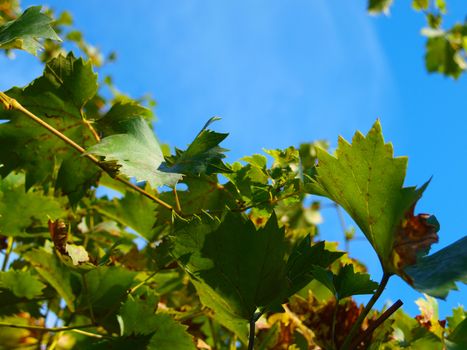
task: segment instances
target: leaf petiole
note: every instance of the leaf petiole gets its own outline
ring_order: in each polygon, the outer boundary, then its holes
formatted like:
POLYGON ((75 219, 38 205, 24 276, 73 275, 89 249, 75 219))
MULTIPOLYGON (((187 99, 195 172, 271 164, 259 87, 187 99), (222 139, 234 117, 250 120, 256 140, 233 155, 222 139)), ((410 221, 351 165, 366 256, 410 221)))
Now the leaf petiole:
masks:
POLYGON ((375 293, 371 298, 360 315, 359 316, 356 321, 353 325, 342 346, 340 350, 349 350, 352 341, 359 329, 364 320, 374 305, 381 295, 385 288, 389 280, 392 275, 390 273, 384 272, 383 276, 379 285, 375 293))

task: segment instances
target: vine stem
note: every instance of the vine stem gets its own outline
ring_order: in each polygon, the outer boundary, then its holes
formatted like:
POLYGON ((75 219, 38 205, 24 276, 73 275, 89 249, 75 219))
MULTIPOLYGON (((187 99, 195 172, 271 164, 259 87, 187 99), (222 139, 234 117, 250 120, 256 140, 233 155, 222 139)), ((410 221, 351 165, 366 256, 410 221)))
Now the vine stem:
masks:
POLYGON ((9 259, 13 248, 14 238, 14 237, 9 236, 7 242, 7 247, 4 258, 2 266, 1 271, 5 271, 8 265, 9 259))
POLYGON ((28 325, 21 325, 4 322, 0 322, 0 327, 5 327, 23 329, 39 331, 44 332, 52 332, 71 331, 78 330, 86 328, 91 328, 96 327, 96 326, 92 324, 80 325, 76 326, 58 327, 53 327, 49 328, 45 327, 28 325))
POLYGON ((342 346, 340 350, 350 350, 350 347, 352 340, 366 317, 371 310, 374 305, 381 295, 385 288, 391 276, 391 274, 384 272, 380 283, 375 293, 371 298, 360 315, 359 316, 356 321, 353 325, 342 346))
POLYGON ((151 274, 146 278, 135 286, 127 290, 127 294, 129 295, 132 294, 138 289, 144 285, 151 279, 160 271, 158 270, 157 270, 151 274))
POLYGON ((351 349, 357 348, 358 344, 359 344, 372 334, 374 330, 380 326, 383 323, 395 312, 403 305, 403 302, 399 299, 390 307, 382 314, 380 316, 376 321, 371 323, 367 329, 358 337, 357 337, 353 343, 352 342, 351 349))
MULTIPOLYGON (((55 128, 34 114, 24 107, 16 100, 8 96, 4 93, 0 91, 0 101, 7 110, 16 110, 22 113, 43 127, 66 143, 95 164, 100 168, 108 173, 106 169, 102 165, 100 160, 95 156, 87 152, 84 148, 55 128)), ((114 179, 120 182, 150 199, 169 210, 175 210, 172 206, 164 201, 141 188, 122 177, 117 175, 114 179)))
POLYGON ((248 350, 252 350, 254 349, 255 333, 255 325, 256 321, 254 315, 251 320, 249 322, 249 337, 248 346, 248 350))

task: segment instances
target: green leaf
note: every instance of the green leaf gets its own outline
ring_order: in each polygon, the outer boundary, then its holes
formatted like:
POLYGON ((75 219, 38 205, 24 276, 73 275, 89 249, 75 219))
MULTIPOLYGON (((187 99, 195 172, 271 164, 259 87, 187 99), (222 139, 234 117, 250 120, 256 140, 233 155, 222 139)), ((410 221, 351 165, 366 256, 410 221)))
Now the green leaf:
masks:
POLYGON ((418 11, 425 10, 427 10, 429 6, 430 2, 429 0, 412 0, 412 8, 418 11))
POLYGON ((337 298, 340 299, 355 295, 369 294, 373 294, 378 287, 378 283, 371 280, 369 275, 365 273, 359 273, 354 271, 353 265, 349 264, 341 268, 338 274, 334 278, 334 283, 337 293, 337 298))
POLYGON ((437 35, 439 36, 428 37, 426 44, 425 66, 428 72, 437 72, 457 79, 463 71, 463 69, 456 58, 457 52, 453 45, 451 43, 446 35, 437 35))
POLYGON ((160 146, 152 131, 142 118, 131 119, 131 120, 125 124, 127 133, 109 136, 101 140, 101 142, 88 149, 88 152, 100 156, 104 156, 106 161, 116 162, 119 167, 118 171, 126 176, 134 178, 138 181, 147 181, 154 188, 164 185, 174 186, 181 178, 182 174, 170 173, 157 170, 164 159, 160 146))
POLYGON ((150 305, 150 300, 141 301, 129 300, 122 305, 119 315, 124 329, 124 335, 151 335, 148 349, 194 349, 194 344, 192 338, 186 331, 186 327, 178 323, 167 314, 156 314, 154 308, 158 304, 150 305))
POLYGON ((369 13, 373 14, 384 13, 388 13, 389 9, 393 2, 393 0, 369 0, 368 3, 368 9, 369 13))
POLYGON ((6 272, 0 272, 0 288, 9 289, 16 297, 23 298, 32 299, 41 295, 42 295, 42 291, 46 286, 37 277, 33 275, 28 271, 23 271, 11 270, 6 272))
POLYGON ((150 121, 152 118, 152 112, 147 108, 142 106, 136 102, 131 100, 126 101, 119 101, 113 105, 107 113, 101 118, 97 122, 100 131, 106 136, 114 134, 122 134, 126 133, 126 123, 134 119, 138 119, 142 117, 146 120, 150 121))
POLYGON ((406 211, 412 206, 421 195, 426 185, 417 191, 414 187, 403 188, 407 164, 407 157, 393 157, 393 148, 391 144, 384 142, 379 119, 373 126, 366 136, 358 132, 353 136, 352 145, 340 137, 335 157, 323 150, 318 149, 318 161, 315 192, 328 197, 343 207, 355 221, 370 242, 380 258, 385 269, 389 271, 393 270, 390 258, 397 228, 406 211))
POLYGON ((128 299, 121 307, 119 313, 119 321, 121 325, 121 335, 136 335, 140 334, 145 335, 153 333, 158 327, 158 323, 156 317, 155 310, 157 306, 157 301, 153 300, 144 302, 132 299, 128 299), (152 301, 153 305, 149 305, 152 301))
POLYGON ((65 216, 67 212, 63 207, 63 201, 57 198, 43 194, 42 190, 34 189, 29 189, 26 193, 24 182, 24 175, 20 174, 11 174, 5 178, 0 180, 0 233, 9 236, 17 236, 32 237, 33 233, 28 232, 42 232, 48 236, 47 222, 49 217, 61 217, 65 216))
POLYGON ((467 311, 463 309, 465 308, 463 306, 459 305, 459 306, 453 309, 452 312, 452 316, 448 316, 446 319, 448 323, 448 329, 452 331, 456 328, 458 324, 467 318, 467 311))
MULTIPOLYGON (((127 191, 125 196, 119 199, 115 198, 110 201, 108 200, 99 201, 98 212, 110 219, 114 220, 125 227, 129 227, 148 240, 152 240, 156 232, 154 229, 154 224, 156 220, 155 213, 157 206, 153 201, 133 191, 127 191)), ((150 190, 148 187, 146 190, 150 190)))
POLYGON ((65 301, 68 308, 71 312, 75 312, 75 307, 74 302, 75 298, 71 286, 71 273, 60 261, 55 254, 51 254, 43 249, 36 249, 25 252, 23 256, 35 269, 47 283, 49 283, 65 301))
POLYGON ((128 348, 135 348, 135 344, 138 344, 137 349, 156 350, 169 350, 173 349, 190 350, 194 350, 195 348, 192 338, 186 331, 186 327, 178 323, 167 314, 155 314, 155 307, 158 305, 151 299, 142 301, 138 300, 128 299, 121 307, 119 313, 119 321, 123 330, 123 336, 102 342, 96 349, 115 349, 123 348, 124 344, 128 348))
POLYGON ((204 216, 201 221, 195 220, 187 224, 178 227, 173 237, 174 247, 174 255, 180 262, 196 283, 195 287, 208 290, 217 297, 218 302, 223 304, 230 313, 246 320, 252 319, 256 309, 267 306, 278 299, 286 296, 288 286, 284 258, 285 251, 284 230, 279 228, 274 214, 265 226, 257 230, 252 222, 246 219, 240 214, 228 213, 222 221, 204 216))
MULTIPOLYGON (((290 282, 288 294, 291 295, 297 292, 308 284, 315 276, 316 268, 326 268, 333 262, 343 255, 345 252, 337 252, 326 250, 324 242, 319 242, 311 246, 311 237, 308 236, 300 242, 292 252, 287 261, 287 277, 290 282)), ((324 277, 324 273, 320 274, 324 277)))
POLYGON ((192 350, 196 349, 190 335, 185 330, 186 327, 177 322, 168 315, 160 313, 156 315, 154 321, 158 324, 154 334, 150 340, 148 350, 170 350, 174 349, 187 350, 192 350))
POLYGON ((223 152, 228 151, 218 145, 229 135, 224 133, 217 133, 206 128, 212 123, 220 118, 212 117, 206 124, 186 150, 184 151, 176 149, 176 154, 167 158, 167 162, 162 164, 159 169, 166 172, 197 176, 203 174, 210 175, 216 173, 230 173, 231 169, 224 164, 222 160, 225 156, 223 152))
POLYGON ((313 266, 312 273, 313 277, 329 290, 336 298, 337 294, 336 289, 334 285, 334 276, 332 272, 318 266, 313 266))
POLYGON ((378 285, 379 284, 371 280, 369 274, 354 272, 353 265, 349 264, 342 267, 337 275, 318 266, 314 266, 312 270, 313 277, 320 282, 327 288, 329 289, 336 299, 341 300, 349 296, 365 294, 373 294, 378 285))
MULTIPOLYGON (((13 171, 24 170, 26 174, 26 189, 35 184, 48 184, 55 179, 56 170, 59 169, 55 185, 65 194, 69 196, 73 205, 84 195, 91 185, 95 185, 101 170, 91 162, 81 158, 76 151, 45 129, 41 127, 18 111, 7 111, 1 110, 0 119, 7 119, 8 123, 0 124, 0 163, 4 165, 0 169, 0 176, 4 177, 13 171)), ((60 55, 47 63, 42 77, 35 80, 24 89, 13 88, 5 93, 19 101, 23 106, 74 141, 84 147, 88 147, 96 142, 83 113, 84 106, 95 94, 97 90, 97 77, 90 64, 69 54, 65 57, 60 55)))
POLYGON ((450 342, 454 343, 454 346, 449 346, 448 349, 465 349, 467 346, 467 319, 464 319, 454 330, 449 336, 448 338, 450 342))
POLYGON ((22 49, 36 56, 38 50, 42 48, 42 46, 38 39, 49 39, 61 41, 51 26, 53 19, 42 13, 41 12, 41 6, 34 6, 29 8, 18 18, 5 24, 0 27, 0 48, 5 49, 22 49))
POLYGON ((100 177, 101 173, 99 169, 87 159, 77 154, 70 154, 63 162, 59 170, 56 181, 56 186, 61 189, 63 195, 67 195, 72 205, 74 205, 79 202, 79 200, 85 196, 90 188, 96 185, 100 177))
POLYGON ((240 214, 230 212, 221 220, 204 215, 201 219, 186 223, 178 222, 172 239, 174 247, 173 254, 189 274, 203 304, 213 309, 219 322, 236 333, 244 342, 246 338, 246 320, 250 320, 257 316, 257 311, 262 312, 276 308, 289 297, 309 282, 313 277, 310 271, 313 264, 326 267, 343 253, 325 251, 323 242, 310 246, 309 238, 296 247, 286 263, 285 253, 284 228, 279 228, 274 212, 264 227, 256 229, 253 223, 240 214))
POLYGON ((92 307, 93 312, 95 319, 99 321, 102 326, 111 332, 117 332, 118 326, 116 317, 121 303, 125 301, 128 295, 127 290, 132 287, 135 282, 136 272, 124 268, 119 266, 101 266, 86 273, 83 277, 83 281, 87 281, 82 285, 87 291, 81 295, 79 302, 80 310, 90 312, 89 307, 92 307), (84 285, 88 286, 85 288, 84 285))
POLYGON ((457 290, 456 281, 467 283, 467 237, 465 237, 431 255, 419 258, 418 262, 414 265, 406 267, 405 271, 411 280, 414 288, 429 295, 444 299, 448 294, 450 290, 457 290))

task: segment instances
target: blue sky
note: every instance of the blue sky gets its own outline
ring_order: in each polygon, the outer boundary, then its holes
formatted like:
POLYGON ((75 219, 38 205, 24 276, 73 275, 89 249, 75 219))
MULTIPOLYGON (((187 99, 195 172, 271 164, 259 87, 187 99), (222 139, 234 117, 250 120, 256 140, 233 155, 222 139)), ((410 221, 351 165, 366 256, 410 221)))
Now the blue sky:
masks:
MULTIPOLYGON (((381 119, 386 139, 393 142, 396 155, 409 155, 407 185, 420 185, 433 175, 433 179, 417 210, 435 214, 441 224, 440 243, 433 247, 433 252, 467 234, 467 224, 464 219, 467 171, 466 138, 467 83, 466 76, 457 81, 426 73, 423 60, 424 39, 419 33, 425 23, 422 15, 411 10, 407 1, 397 1, 388 17, 371 17, 365 11, 366 1, 308 0, 279 1, 275 0, 198 1, 182 0, 98 1, 94 0, 68 1, 42 1, 59 10, 72 10, 76 27, 83 30, 88 41, 96 45, 105 53, 116 50, 119 60, 103 69, 112 75, 118 88, 136 98, 149 92, 158 100, 156 131, 162 141, 181 148, 190 142, 208 118, 214 115, 224 118, 213 127, 231 134, 223 145, 230 149, 229 162, 260 151, 264 148, 281 148, 317 139, 328 139, 334 148, 338 134, 349 140, 356 129, 366 133, 377 117, 381 119)), ((40 74, 41 68, 32 57, 19 53, 15 62, 1 57, 0 89, 24 85, 40 74)), ((422 296, 394 276, 381 301, 403 299, 407 311, 416 314, 415 299, 422 296)), ((366 242, 358 241, 351 245, 352 255, 365 261, 376 280, 382 273, 366 242)), ((333 211, 324 209, 325 222, 321 229, 323 239, 334 240, 342 236, 333 211)), ((467 288, 462 284, 460 292, 452 292, 448 302, 440 302, 441 315, 445 316, 450 308, 467 299, 467 288)), ((447 24, 465 17, 465 1, 451 0, 447 24)), ((35 1, 23 1, 23 7, 39 3, 35 1)))

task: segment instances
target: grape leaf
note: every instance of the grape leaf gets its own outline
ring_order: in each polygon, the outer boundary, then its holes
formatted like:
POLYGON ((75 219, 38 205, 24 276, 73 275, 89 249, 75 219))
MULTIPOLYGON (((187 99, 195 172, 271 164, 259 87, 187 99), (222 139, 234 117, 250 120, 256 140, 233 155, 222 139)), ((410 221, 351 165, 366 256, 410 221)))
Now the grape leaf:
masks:
POLYGON ((368 9, 369 13, 373 14, 377 14, 382 12, 384 13, 388 13, 389 9, 393 2, 393 0, 368 0, 368 9))
POLYGON ((53 217, 60 217, 65 216, 67 212, 63 207, 63 200, 43 194, 43 191, 36 189, 29 189, 26 193, 24 182, 24 174, 11 174, 5 178, 0 180, 0 231, 3 235, 31 237, 33 233, 27 232, 46 232, 48 216, 53 217))
POLYGON ((417 190, 413 187, 403 187, 407 163, 407 157, 393 157, 393 148, 391 144, 384 142, 380 123, 378 119, 366 136, 358 132, 354 136, 351 144, 342 138, 339 139, 336 156, 331 155, 322 149, 318 149, 318 163, 314 189, 316 194, 323 195, 331 199, 343 207, 355 221, 375 249, 385 270, 391 272, 395 270, 390 259, 392 252, 396 231, 401 220, 407 211, 420 197, 427 184, 417 190))
POLYGON ((122 134, 126 132, 125 124, 133 119, 137 119, 142 117, 146 120, 151 121, 152 117, 152 113, 148 108, 144 107, 132 100, 120 101, 116 102, 104 116, 97 121, 98 129, 106 136, 117 134, 122 134))
POLYGON ((218 133, 207 129, 210 124, 220 118, 212 117, 206 124, 186 150, 184 151, 177 149, 175 155, 166 158, 166 162, 159 167, 160 170, 172 173, 177 173, 196 176, 202 174, 210 175, 216 173, 227 173, 231 172, 230 168, 225 165, 222 160, 225 156, 223 153, 227 150, 220 147, 219 144, 229 135, 224 133, 218 133))
POLYGON ((120 303, 124 301, 128 294, 127 291, 134 283, 136 272, 124 268, 119 266, 100 266, 86 273, 85 277, 87 288, 87 293, 78 300, 79 309, 83 311, 88 311, 91 304, 94 316, 100 322, 103 327, 112 332, 117 332, 118 328, 116 317, 120 303))
POLYGON ((426 10, 428 10, 429 4, 430 6, 430 1, 428 0, 413 0, 412 3, 412 8, 417 11, 426 10))
POLYGON ((190 335, 185 331, 185 327, 178 323, 166 314, 157 314, 155 320, 158 324, 155 334, 150 339, 148 350, 170 350, 175 349, 186 350, 196 349, 190 335))
POLYGON ((455 281, 459 281, 467 283, 467 237, 465 237, 431 255, 421 257, 415 265, 409 266, 405 269, 405 273, 408 275, 410 280, 408 282, 412 284, 414 288, 429 295, 440 298, 445 299, 450 290, 457 289, 455 281))
POLYGON ((34 55, 37 55, 37 51, 43 47, 38 39, 50 39, 60 41, 62 40, 60 39, 51 26, 53 19, 42 13, 41 12, 41 6, 33 6, 24 11, 24 13, 18 18, 5 24, 0 27, 0 48, 5 49, 22 49, 34 55))
POLYGON ((329 251, 325 249, 325 242, 319 242, 311 246, 311 237, 307 236, 298 244, 289 257, 287 263, 287 277, 290 282, 289 292, 286 294, 291 295, 297 292, 304 287, 315 277, 313 273, 315 267, 325 268, 344 254, 344 252, 329 251))
POLYGON ((173 237, 174 245, 174 255, 180 262, 193 279, 197 281, 197 286, 203 288, 211 290, 223 301, 231 313, 246 320, 251 320, 257 308, 266 306, 280 297, 285 297, 287 286, 284 256, 285 252, 284 235, 283 229, 278 228, 275 216, 272 217, 264 227, 257 230, 252 222, 246 219, 240 214, 228 213, 221 222, 206 216, 200 222, 196 220, 177 229, 173 237))
POLYGON ((149 300, 144 301, 128 300, 120 307, 119 319, 124 331, 123 336, 140 335, 151 335, 147 349, 195 349, 191 336, 186 332, 185 327, 172 319, 169 315, 160 313, 155 315, 154 307, 158 304, 150 305, 149 300))
POLYGON ((354 272, 353 265, 349 264, 342 267, 337 275, 318 266, 314 266, 312 272, 314 278, 320 282, 333 293, 336 299, 340 300, 353 295, 369 294, 373 294, 378 285, 379 284, 371 280, 369 274, 354 272))
POLYGON ((23 298, 32 299, 41 295, 42 295, 42 291, 46 286, 36 276, 32 275, 30 271, 24 271, 10 270, 6 272, 0 272, 0 288, 9 289, 16 297, 23 298))
POLYGON ((337 293, 337 298, 340 299, 355 295, 368 294, 373 294, 378 286, 378 284, 370 279, 370 275, 363 273, 354 272, 353 265, 349 264, 341 268, 338 274, 334 278, 334 283, 337 293))
MULTIPOLYGON (((26 174, 26 189, 35 184, 48 184, 54 177, 57 167, 59 170, 56 185, 64 194, 68 195, 74 205, 86 192, 90 186, 95 185, 100 173, 100 169, 90 162, 80 158, 76 152, 45 129, 40 127, 36 123, 17 111, 2 111, 0 113, 0 119, 5 119, 10 122, 0 124, 0 163, 4 165, 0 169, 0 176, 5 176, 15 170, 24 170, 26 174)), ((88 126, 88 122, 83 113, 84 106, 95 94, 97 90, 97 77, 90 64, 69 54, 65 57, 60 55, 47 63, 42 76, 23 89, 13 88, 5 93, 19 101, 23 106, 80 145, 87 147, 96 142, 88 126)))
POLYGON ((450 342, 448 345, 447 349, 452 350, 458 350, 465 349, 467 346, 467 319, 462 320, 459 324, 449 336, 448 338, 450 342))
POLYGON ((164 185, 174 186, 181 178, 182 174, 164 172, 157 169, 164 160, 160 146, 152 131, 141 117, 136 119, 132 119, 125 124, 126 130, 125 134, 112 135, 102 139, 101 142, 89 148, 87 152, 100 156, 104 156, 106 161, 116 162, 118 167, 118 172, 130 177, 134 178, 138 181, 146 181, 154 188, 164 185))
POLYGON ((312 279, 310 261, 326 266, 343 253, 325 251, 323 243, 310 247, 309 240, 297 248, 291 255, 286 264, 285 253, 284 229, 278 227, 276 215, 272 215, 264 227, 256 229, 253 223, 239 213, 227 213, 221 221, 206 215, 199 220, 194 220, 188 223, 178 223, 172 239, 174 246, 173 254, 189 274, 204 304, 222 316, 220 321, 228 327, 238 329, 239 319, 252 320, 257 310, 265 310, 276 307, 312 279))
POLYGON ((56 255, 52 254, 41 248, 28 251, 23 254, 23 257, 31 264, 47 283, 51 285, 64 300, 68 308, 71 312, 75 312, 75 303, 74 305, 75 298, 71 286, 71 273, 59 260, 56 255))
MULTIPOLYGON (((98 212, 108 218, 116 220, 119 223, 125 227, 129 227, 135 231, 140 235, 150 241, 154 238, 156 232, 154 229, 154 224, 156 220, 155 213, 157 206, 154 202, 138 193, 129 190, 122 199, 114 198, 112 200, 104 199, 99 202, 98 212)), ((147 192, 151 190, 146 187, 147 192)))
POLYGON ((454 78, 458 78, 465 68, 459 62, 460 58, 455 57, 459 55, 455 48, 458 45, 452 45, 447 36, 443 35, 436 36, 428 37, 426 44, 425 64, 428 72, 438 72, 454 78))

